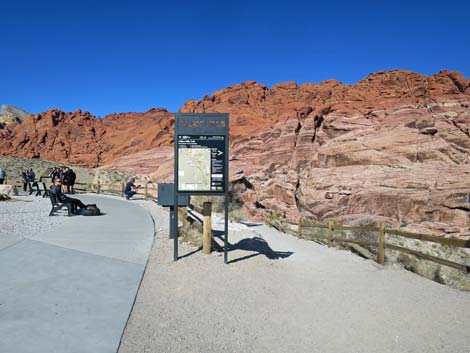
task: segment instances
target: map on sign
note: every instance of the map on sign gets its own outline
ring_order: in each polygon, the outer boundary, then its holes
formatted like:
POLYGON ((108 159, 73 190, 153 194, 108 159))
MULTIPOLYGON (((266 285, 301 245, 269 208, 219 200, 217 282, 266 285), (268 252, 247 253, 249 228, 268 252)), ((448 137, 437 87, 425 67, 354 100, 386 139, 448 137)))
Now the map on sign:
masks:
POLYGON ((207 148, 181 148, 179 151, 179 158, 178 162, 179 166, 178 171, 178 175, 179 189, 183 191, 187 190, 196 191, 205 191, 210 190, 211 184, 211 150, 207 148))
POLYGON ((223 193, 225 190, 225 137, 222 135, 177 135, 178 159, 178 192, 200 192, 223 193))

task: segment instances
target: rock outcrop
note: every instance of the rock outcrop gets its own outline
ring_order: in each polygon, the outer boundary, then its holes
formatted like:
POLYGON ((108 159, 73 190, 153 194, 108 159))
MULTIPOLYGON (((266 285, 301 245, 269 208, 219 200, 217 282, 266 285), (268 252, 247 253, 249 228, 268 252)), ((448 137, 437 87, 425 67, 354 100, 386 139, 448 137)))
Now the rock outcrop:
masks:
POLYGON ((232 180, 237 197, 254 216, 266 209, 277 211, 294 220, 300 215, 321 220, 336 218, 344 220, 377 214, 395 225, 414 224, 415 228, 431 228, 439 232, 462 232, 468 229, 468 206, 464 199, 470 191, 469 159, 470 147, 470 81, 456 72, 443 71, 431 77, 403 71, 393 70, 372 74, 354 85, 345 85, 333 80, 317 84, 282 83, 269 89, 252 81, 230 87, 200 101, 188 101, 181 110, 187 112, 218 112, 226 111, 231 113, 231 128, 234 134, 231 151, 232 167, 232 180))
POLYGON ((0 109, 0 129, 4 129, 7 125, 14 123, 21 123, 23 119, 28 113, 23 110, 13 106, 9 105, 3 104, 0 109))
POLYGON ((2 184, 1 186, 0 184, 0 195, 4 195, 9 197, 18 195, 18 192, 16 186, 12 185, 6 185, 2 184))
MULTIPOLYGON (((180 112, 229 112, 231 120, 231 178, 233 198, 243 204, 246 211, 257 218, 266 210, 275 210, 294 220, 300 216, 322 220, 334 218, 344 220, 372 215, 385 219, 392 225, 431 229, 438 233, 464 233, 469 226, 466 195, 470 193, 469 159, 470 147, 470 80, 455 72, 443 71, 429 77, 407 71, 392 70, 371 74, 352 86, 333 80, 317 83, 297 84, 293 82, 281 83, 270 88, 252 81, 228 87, 200 100, 188 100, 180 112)), ((82 165, 126 169, 151 175, 158 181, 171 181, 173 165, 172 147, 173 116, 163 109, 145 113, 112 115, 100 120, 82 112, 66 113, 55 111, 26 117, 23 123, 0 130, 3 134, 0 155, 24 156, 59 160, 82 165)))
POLYGON ((85 167, 96 167, 112 161, 118 157, 159 146, 170 144, 172 139, 171 133, 174 122, 173 115, 165 110, 166 109, 152 109, 144 113, 130 113, 112 114, 102 119, 95 117, 89 113, 78 110, 72 113, 66 113, 57 109, 53 109, 44 113, 26 116, 23 122, 10 125, 0 132, 1 143, 0 148, 0 155, 16 157, 37 158, 62 162, 85 167))

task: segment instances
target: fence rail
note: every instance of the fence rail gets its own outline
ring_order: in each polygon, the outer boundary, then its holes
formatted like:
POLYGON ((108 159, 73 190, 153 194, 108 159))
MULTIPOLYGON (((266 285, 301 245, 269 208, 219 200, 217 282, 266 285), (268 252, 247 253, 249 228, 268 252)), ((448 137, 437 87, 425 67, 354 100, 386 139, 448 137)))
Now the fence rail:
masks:
MULTIPOLYGON (((74 185, 74 190, 78 192, 88 193, 107 194, 118 195, 124 197, 125 183, 92 183, 76 182, 74 185)), ((151 182, 148 182, 141 186, 138 186, 136 195, 144 195, 145 200, 157 198, 157 192, 158 188, 157 185, 151 182)), ((7 179, 5 184, 13 185, 20 188, 24 185, 20 181, 16 180, 7 179)), ((38 182, 41 183, 42 179, 38 182)))
POLYGON ((447 260, 411 249, 395 245, 386 241, 387 235, 393 235, 419 241, 427 241, 450 247, 470 249, 470 240, 441 237, 429 234, 415 233, 388 228, 382 223, 377 227, 348 226, 331 222, 327 224, 301 218, 299 218, 297 224, 288 222, 282 216, 272 213, 267 215, 265 220, 272 226, 280 231, 296 236, 300 239, 306 237, 326 243, 328 246, 332 246, 336 243, 348 243, 366 246, 377 246, 377 262, 383 265, 385 262, 385 249, 388 249, 410 254, 429 261, 470 273, 470 265, 447 260), (377 233, 377 241, 372 241, 350 239, 334 235, 335 231, 345 231, 359 231, 377 233), (327 230, 327 234, 316 234, 308 231, 315 228, 327 230))

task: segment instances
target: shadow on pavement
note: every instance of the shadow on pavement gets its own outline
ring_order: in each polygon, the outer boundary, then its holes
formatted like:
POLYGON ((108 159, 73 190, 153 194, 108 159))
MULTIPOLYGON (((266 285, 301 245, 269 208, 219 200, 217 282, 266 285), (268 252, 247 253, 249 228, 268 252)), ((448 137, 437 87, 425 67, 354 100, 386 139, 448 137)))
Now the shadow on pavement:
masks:
MULTIPOLYGON (((247 251, 252 252, 256 252, 229 261, 228 263, 234 263, 252 258, 261 255, 263 255, 269 259, 274 260, 286 258, 292 255, 294 253, 290 251, 274 251, 269 245, 267 241, 260 237, 255 237, 251 238, 243 239, 238 242, 234 244, 229 243, 228 248, 228 252, 231 252, 237 250, 247 251)), ((217 242, 213 240, 212 245, 213 250, 219 252, 224 252, 223 246, 220 246, 217 242)), ((223 242, 223 231, 213 231, 213 237, 217 238, 223 242)))

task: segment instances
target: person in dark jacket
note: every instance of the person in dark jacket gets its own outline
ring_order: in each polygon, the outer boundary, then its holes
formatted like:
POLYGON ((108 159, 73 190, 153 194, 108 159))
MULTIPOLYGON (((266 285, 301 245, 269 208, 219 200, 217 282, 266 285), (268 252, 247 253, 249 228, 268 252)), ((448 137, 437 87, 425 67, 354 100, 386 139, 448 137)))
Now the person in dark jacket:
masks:
POLYGON ((27 169, 26 177, 27 175, 27 180, 29 183, 33 183, 35 180, 35 174, 32 168, 31 167, 28 171, 27 169))
POLYGON ((72 179, 71 170, 67 167, 66 166, 63 174, 63 178, 64 192, 66 193, 70 193, 71 191, 70 189, 71 185, 71 181, 72 179))
POLYGON ((25 193, 28 189, 28 183, 27 172, 25 169, 23 172, 22 170, 21 176, 23 188, 23 190, 25 193))
POLYGON ((131 178, 127 184, 124 190, 125 198, 128 200, 133 197, 136 193, 137 186, 134 184, 135 180, 135 178, 131 178))
POLYGON ((49 175, 50 176, 52 181, 56 178, 58 177, 58 169, 57 167, 53 167, 53 168, 49 175))
POLYGON ((31 195, 32 189, 32 184, 34 183, 35 179, 35 174, 32 168, 28 168, 26 172, 26 176, 28 185, 28 190, 30 193, 31 195))
POLYGON ((0 168, 0 185, 3 184, 6 177, 6 172, 0 168))
POLYGON ((72 194, 76 193, 74 191, 74 187, 76 180, 76 174, 71 168, 70 170, 70 184, 71 192, 72 194))
POLYGON ((87 207, 87 205, 83 204, 79 199, 71 198, 64 195, 62 191, 61 182, 59 179, 55 179, 54 184, 51 186, 50 191, 53 195, 56 198, 57 202, 64 203, 70 203, 72 206, 73 213, 77 213, 76 212, 78 206, 81 210, 87 207))

